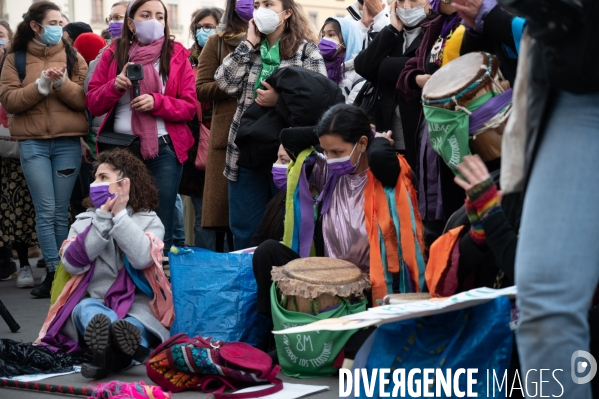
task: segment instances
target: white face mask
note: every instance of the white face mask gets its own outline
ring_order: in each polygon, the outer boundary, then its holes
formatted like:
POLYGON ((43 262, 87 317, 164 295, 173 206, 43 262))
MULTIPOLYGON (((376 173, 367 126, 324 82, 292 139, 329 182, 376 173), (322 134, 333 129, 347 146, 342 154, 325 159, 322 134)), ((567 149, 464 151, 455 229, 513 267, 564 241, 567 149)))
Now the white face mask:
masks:
POLYGON ((266 35, 273 33, 284 21, 279 21, 279 15, 285 12, 277 13, 275 11, 261 7, 254 11, 253 15, 254 21, 258 30, 262 33, 266 35))
POLYGON ((396 12, 398 17, 403 24, 407 27, 416 27, 427 17, 425 11, 425 5, 409 9, 397 7, 396 12))

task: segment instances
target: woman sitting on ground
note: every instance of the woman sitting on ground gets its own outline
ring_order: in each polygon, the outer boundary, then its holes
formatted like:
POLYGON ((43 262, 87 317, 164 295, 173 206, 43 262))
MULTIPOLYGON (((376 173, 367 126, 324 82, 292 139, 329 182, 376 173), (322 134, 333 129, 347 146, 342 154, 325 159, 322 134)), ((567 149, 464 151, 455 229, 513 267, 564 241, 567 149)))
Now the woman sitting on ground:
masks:
POLYGON ((76 287, 67 284, 62 294, 69 297, 62 301, 60 296, 56 303, 61 307, 51 321, 42 342, 57 347, 66 345, 75 351, 82 342, 93 352, 93 362, 82 366, 82 376, 89 378, 103 378, 111 372, 128 367, 133 360, 144 362, 150 353, 149 348, 168 339, 173 312, 170 288, 160 265, 164 226, 155 213, 158 203, 157 190, 143 162, 126 149, 101 152, 94 166, 95 180, 90 189, 89 209, 77 217, 63 246, 61 259, 65 270, 74 276, 76 287), (165 296, 152 294, 164 290, 165 296), (156 277, 161 285, 156 287, 156 277))
MULTIPOLYGON (((306 128, 284 129, 281 135, 282 144, 291 157, 303 165, 309 157, 315 157, 311 180, 321 194, 317 202, 319 220, 308 223, 314 231, 310 235, 298 233, 298 237, 316 237, 322 229, 323 253, 318 255, 345 260, 354 264, 370 275, 373 287, 372 300, 382 299, 389 292, 417 292, 424 288, 424 260, 422 256, 422 225, 417 210, 415 192, 411 180, 412 172, 404 158, 397 155, 392 146, 391 132, 373 134, 367 114, 354 105, 338 104, 327 111, 313 133, 307 134, 306 128), (311 147, 318 144, 324 149, 324 155, 316 153, 311 147)), ((301 242, 284 245, 271 239, 260 245, 254 253, 253 266, 258 288, 258 312, 270 316, 271 270, 273 266, 282 266, 295 259, 308 256, 312 242, 301 242)), ((301 226, 306 216, 302 215, 301 226)), ((307 217, 314 217, 312 212, 307 217)))

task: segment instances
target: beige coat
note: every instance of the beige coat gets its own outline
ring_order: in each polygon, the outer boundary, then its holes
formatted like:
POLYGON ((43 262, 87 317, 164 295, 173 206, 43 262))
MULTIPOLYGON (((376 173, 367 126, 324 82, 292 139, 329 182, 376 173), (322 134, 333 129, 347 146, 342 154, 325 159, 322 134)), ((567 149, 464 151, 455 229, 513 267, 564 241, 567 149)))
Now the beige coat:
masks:
POLYGON ((47 96, 41 94, 36 83, 43 70, 53 67, 59 69, 67 64, 66 53, 62 42, 54 46, 44 47, 31 41, 28 45, 26 57, 26 78, 21 83, 15 64, 15 53, 9 54, 6 58, 0 80, 0 102, 7 112, 12 115, 9 128, 12 137, 18 140, 41 139, 50 139, 59 137, 87 135, 88 129, 88 123, 83 86, 88 67, 82 56, 77 53, 77 63, 72 66, 72 80, 65 74, 64 81, 60 87, 51 90, 47 96))
POLYGON ((224 58, 236 48, 222 40, 221 60, 218 60, 219 35, 211 35, 208 40, 200 55, 196 81, 197 96, 200 102, 214 102, 213 113, 211 123, 211 131, 207 161, 202 212, 202 227, 221 230, 229 227, 228 196, 228 181, 223 174, 225 167, 226 152, 230 126, 237 108, 237 100, 231 97, 219 89, 214 79, 216 70, 224 58))

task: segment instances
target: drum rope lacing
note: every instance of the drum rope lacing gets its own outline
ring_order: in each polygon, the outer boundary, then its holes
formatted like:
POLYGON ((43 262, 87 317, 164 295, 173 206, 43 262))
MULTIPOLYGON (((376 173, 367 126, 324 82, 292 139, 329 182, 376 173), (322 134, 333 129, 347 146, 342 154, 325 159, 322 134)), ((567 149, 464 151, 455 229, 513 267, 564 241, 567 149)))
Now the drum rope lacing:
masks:
POLYGON ((427 99, 422 96, 422 103, 426 105, 440 104, 444 104, 452 101, 457 104, 457 100, 461 99, 464 95, 470 92, 482 84, 485 79, 489 79, 493 80, 491 76, 493 62, 493 58, 491 54, 487 53, 482 53, 488 57, 488 66, 481 65, 481 69, 486 69, 486 71, 481 78, 480 78, 461 91, 450 98, 437 99, 431 100, 427 99))

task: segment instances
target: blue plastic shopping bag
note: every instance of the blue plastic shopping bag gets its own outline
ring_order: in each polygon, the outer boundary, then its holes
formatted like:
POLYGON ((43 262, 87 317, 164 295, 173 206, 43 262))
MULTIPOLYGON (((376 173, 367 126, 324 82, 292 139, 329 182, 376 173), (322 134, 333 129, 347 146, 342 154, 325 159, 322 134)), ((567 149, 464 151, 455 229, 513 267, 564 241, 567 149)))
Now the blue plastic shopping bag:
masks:
MULTIPOLYGON (((487 397, 487 369, 492 379, 493 371, 501 379, 510 365, 513 340, 513 333, 509 326, 511 309, 510 300, 506 297, 501 297, 487 303, 466 309, 420 318, 382 325, 369 338, 357 354, 352 372, 355 377, 355 369, 365 369, 368 376, 372 376, 375 369, 405 370, 406 384, 409 371, 416 368, 423 372, 426 368, 456 371, 460 369, 479 369, 473 391, 480 397, 487 397)), ((351 392, 350 398, 380 398, 379 378, 367 380, 369 389, 374 384, 372 395, 367 395, 364 388, 364 382, 360 381, 360 392, 351 392)), ((459 392, 467 392, 467 378, 463 374, 459 380, 459 392)), ((384 388, 384 392, 392 394, 395 385, 391 383, 384 388)), ((421 382, 421 395, 411 396, 406 387, 406 398, 423 397, 423 387, 421 382)), ((445 395, 442 389, 442 395, 433 397, 452 398, 457 396, 445 395)), ((434 381, 429 391, 437 393, 434 381)), ((422 380, 422 373, 415 376, 422 380)))
POLYGON ((176 317, 171 330, 171 335, 183 332, 191 336, 211 337, 229 342, 244 342, 254 346, 260 343, 269 327, 268 319, 257 313, 257 287, 252 267, 252 254, 234 254, 218 253, 198 248, 186 249, 176 254, 170 251, 169 258, 174 305, 176 317))

